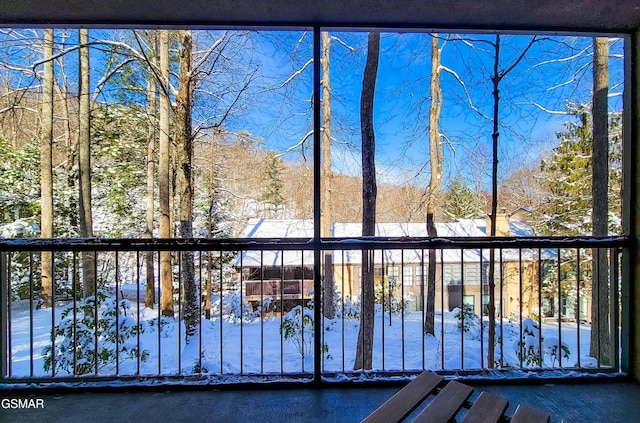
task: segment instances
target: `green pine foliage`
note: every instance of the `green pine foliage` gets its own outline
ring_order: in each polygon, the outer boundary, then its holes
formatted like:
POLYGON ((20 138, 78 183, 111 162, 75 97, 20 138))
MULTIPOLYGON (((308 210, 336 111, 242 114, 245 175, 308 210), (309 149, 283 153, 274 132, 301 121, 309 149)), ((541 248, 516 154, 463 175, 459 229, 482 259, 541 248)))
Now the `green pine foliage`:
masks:
POLYGON ((452 181, 448 191, 445 194, 445 208, 444 213, 446 218, 449 220, 478 218, 483 217, 482 205, 476 194, 472 191, 461 177, 457 177, 452 181))
POLYGON ((265 160, 265 170, 264 174, 265 186, 261 200, 262 200, 267 209, 267 214, 272 215, 266 217, 277 217, 285 202, 283 195, 283 183, 282 176, 285 169, 284 161, 275 155, 274 151, 271 150, 267 152, 265 160))
MULTIPOLYGON (((550 196, 541 208, 543 216, 540 229, 543 234, 566 235, 586 235, 591 233, 592 186, 592 169, 591 158, 592 152, 591 117, 589 105, 569 105, 570 111, 575 119, 566 123, 564 131, 557 133, 559 144, 552 152, 550 156, 542 161, 541 168, 550 196)), ((610 117, 609 128, 610 137, 609 160, 609 212, 610 230, 615 233, 620 232, 621 198, 621 182, 622 178, 621 161, 621 114, 614 114, 610 117)))
POLYGON ((39 201, 40 191, 39 150, 36 142, 28 142, 22 145, 13 145, 0 137, 0 216, 1 220, 0 225, 12 222, 17 218, 23 218, 39 214, 40 205, 39 201))

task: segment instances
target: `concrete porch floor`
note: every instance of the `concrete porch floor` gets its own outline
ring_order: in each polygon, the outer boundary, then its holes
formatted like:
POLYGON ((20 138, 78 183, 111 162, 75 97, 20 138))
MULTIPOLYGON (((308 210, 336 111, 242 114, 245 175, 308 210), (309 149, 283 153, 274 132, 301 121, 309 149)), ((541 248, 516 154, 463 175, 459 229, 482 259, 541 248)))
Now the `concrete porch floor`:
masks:
MULTIPOLYGON (((270 390, 203 390, 152 392, 83 393, 75 391, 61 393, 0 391, 0 399, 11 398, 44 398, 45 409, 7 409, 0 406, 0 422, 12 423, 43 422, 106 422, 110 423, 131 422, 248 422, 291 422, 314 423, 337 422, 341 423, 358 422, 396 392, 400 387, 361 387, 310 389, 306 387, 270 390)), ((507 415, 512 415, 517 404, 525 403, 551 414, 551 422, 640 422, 640 386, 632 383, 618 382, 602 383, 557 384, 551 385, 490 385, 476 386, 473 399, 483 390, 495 393, 509 399, 510 404, 507 415)))

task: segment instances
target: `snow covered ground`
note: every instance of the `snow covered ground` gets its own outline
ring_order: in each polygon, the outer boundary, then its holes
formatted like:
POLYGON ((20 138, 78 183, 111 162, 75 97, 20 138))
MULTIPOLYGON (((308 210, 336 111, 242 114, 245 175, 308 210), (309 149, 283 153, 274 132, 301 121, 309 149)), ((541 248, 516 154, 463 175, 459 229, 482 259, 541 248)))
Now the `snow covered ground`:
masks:
MULTIPOLYGON (((138 372, 142 375, 165 375, 202 373, 231 375, 248 374, 276 374, 311 373, 313 369, 312 325, 308 318, 314 315, 307 309, 290 312, 289 318, 273 314, 252 320, 241 321, 233 312, 233 304, 225 304, 222 320, 215 312, 211 320, 202 318, 199 331, 186 346, 184 325, 176 319, 162 317, 159 331, 158 311, 126 300, 117 317, 120 336, 139 322, 144 332, 131 331, 132 335, 120 341, 119 366, 112 362, 100 366, 99 375, 133 375, 138 372), (140 359, 129 354, 132 349, 144 352, 140 359), (300 323, 304 314, 307 329, 302 335, 300 323), (289 325, 287 330, 280 331, 283 322, 289 325)), ((479 320, 466 320, 465 324, 470 330, 463 333, 455 312, 436 313, 436 336, 422 336, 422 311, 391 315, 376 313, 373 370, 394 371, 430 369, 487 369, 487 320, 483 321, 481 341, 479 320)), ((580 356, 580 367, 594 367, 598 364, 588 356, 590 329, 588 325, 562 322, 560 331, 557 323, 542 323, 543 341, 539 341, 537 328, 532 320, 522 321, 522 338, 520 323, 506 321, 497 330, 497 336, 503 335, 502 351, 497 344, 495 359, 505 367, 518 369, 539 368, 539 346, 542 342, 542 368, 576 367, 580 356), (522 339, 523 356, 520 364, 518 339, 522 339), (564 346, 561 360, 558 345, 564 346)), ((34 310, 31 322, 29 301, 12 302, 10 331, 11 377, 52 376, 51 370, 45 371, 45 348, 51 346, 50 336, 52 325, 69 327, 73 313, 62 314, 71 304, 57 304, 53 315, 50 309, 34 310)), ((353 368, 359 322, 357 318, 339 317, 331 321, 324 319, 324 342, 326 346, 323 361, 323 371, 330 373, 350 372, 353 368)), ((99 346, 115 350, 115 346, 107 341, 108 334, 115 332, 115 315, 111 315, 110 323, 100 331, 99 346)), ((81 345, 76 365, 85 363, 86 353, 95 347, 94 329, 90 329, 90 342, 81 345)), ((108 302, 115 304, 112 297, 101 301, 100 313, 106 312, 108 302)), ((66 344, 63 335, 56 338, 56 348, 66 344)), ((84 325, 83 314, 78 312, 75 325, 84 325)), ((58 369, 55 376, 69 376, 69 370, 58 369)), ((55 359, 60 364, 64 354, 59 353, 55 359)))

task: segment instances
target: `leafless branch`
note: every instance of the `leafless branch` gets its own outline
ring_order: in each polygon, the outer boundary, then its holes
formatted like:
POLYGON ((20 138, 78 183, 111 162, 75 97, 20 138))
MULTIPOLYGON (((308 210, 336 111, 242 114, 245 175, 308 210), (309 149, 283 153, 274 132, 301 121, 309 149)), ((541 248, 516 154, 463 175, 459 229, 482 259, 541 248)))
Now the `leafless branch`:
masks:
POLYGON ((92 99, 92 103, 96 102, 98 97, 101 92, 103 87, 110 78, 114 75, 122 68, 126 65, 134 60, 133 58, 128 58, 122 62, 115 67, 109 72, 102 77, 98 82, 92 99))
POLYGON ((300 146, 302 146, 312 135, 313 137, 314 131, 312 130, 308 132, 307 133, 303 138, 296 144, 290 147, 283 152, 276 155, 274 156, 279 158, 285 155, 294 150, 300 146))
POLYGON ((301 68, 289 76, 284 82, 280 84, 279 88, 283 88, 285 86, 298 76, 303 73, 306 68, 307 68, 313 63, 313 59, 309 59, 301 68))
POLYGON ((478 114, 485 119, 490 120, 490 118, 482 113, 477 107, 475 107, 465 84, 456 72, 449 68, 441 65, 441 70, 446 72, 453 76, 462 87, 466 96, 469 107, 478 114))
POLYGON ((331 41, 335 41, 342 45, 343 47, 347 48, 350 52, 354 52, 356 50, 351 46, 350 46, 344 42, 344 41, 337 37, 333 36, 331 36, 330 39, 331 41))
POLYGON ((588 46, 583 49, 574 55, 562 58, 549 60, 540 62, 531 67, 535 68, 554 63, 559 63, 572 61, 578 58, 588 52, 591 48, 591 46, 588 46))

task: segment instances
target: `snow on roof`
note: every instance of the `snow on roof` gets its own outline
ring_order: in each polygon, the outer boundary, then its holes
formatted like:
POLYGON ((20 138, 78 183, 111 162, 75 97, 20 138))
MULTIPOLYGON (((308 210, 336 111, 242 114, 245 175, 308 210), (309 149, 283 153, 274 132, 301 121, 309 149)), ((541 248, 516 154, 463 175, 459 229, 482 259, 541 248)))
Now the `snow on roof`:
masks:
MULTIPOLYGON (((313 220, 279 219, 250 219, 240 236, 247 238, 313 238, 313 220)), ((235 266, 295 266, 313 264, 313 251, 246 251, 236 258, 235 266)), ((486 221, 483 219, 460 219, 454 222, 436 223, 437 235, 444 237, 485 237, 486 221)), ((376 237, 428 237, 425 223, 376 223, 376 237)), ((377 250, 375 259, 379 262, 383 261, 388 264, 395 263, 420 263, 427 260, 427 251, 419 249, 406 249, 404 250, 377 250)), ((332 229, 333 236, 338 238, 361 237, 362 223, 345 223, 335 222, 332 229)), ((333 261, 335 265, 361 263, 361 251, 357 250, 333 251, 333 261)), ((436 252, 436 261, 446 263, 461 263, 461 253, 460 249, 443 249, 436 252)), ((510 223, 512 236, 533 236, 536 232, 529 225, 512 219, 510 223)), ((464 262, 480 262, 480 250, 464 249, 464 262)), ((503 260, 515 261, 519 259, 518 251, 513 249, 502 250, 503 260)), ((522 260, 533 260, 536 253, 526 249, 522 255, 522 260)), ((543 260, 555 257, 555 252, 543 250, 543 260)), ((489 261, 488 248, 482 251, 482 261, 489 261)))
POLYGON ((247 238, 309 238, 313 237, 313 220, 279 219, 269 219, 253 218, 249 220, 240 237, 247 238))

